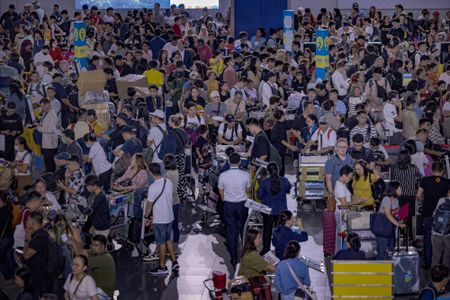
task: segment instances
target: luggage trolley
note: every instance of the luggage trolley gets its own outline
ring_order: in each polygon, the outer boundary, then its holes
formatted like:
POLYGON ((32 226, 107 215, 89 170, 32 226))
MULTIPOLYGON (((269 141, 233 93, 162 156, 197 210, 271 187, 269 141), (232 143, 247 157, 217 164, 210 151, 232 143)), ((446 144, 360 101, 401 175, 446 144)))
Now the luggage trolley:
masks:
POLYGON ((325 164, 328 158, 327 156, 305 156, 299 155, 298 163, 299 162, 296 181, 297 198, 301 208, 305 201, 311 201, 312 211, 316 210, 318 201, 322 202, 328 195, 325 184, 325 164))

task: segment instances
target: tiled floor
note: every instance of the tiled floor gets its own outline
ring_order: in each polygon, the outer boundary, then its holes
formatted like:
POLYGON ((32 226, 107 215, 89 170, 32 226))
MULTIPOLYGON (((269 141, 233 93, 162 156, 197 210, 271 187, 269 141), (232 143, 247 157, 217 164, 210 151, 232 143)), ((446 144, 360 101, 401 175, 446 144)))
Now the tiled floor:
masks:
MULTIPOLYGON (((208 292, 202 282, 211 276, 212 271, 222 271, 232 275, 234 272, 229 264, 229 256, 224 245, 225 239, 220 234, 194 234, 191 230, 189 234, 182 236, 183 243, 179 244, 182 254, 179 258, 180 270, 179 277, 172 277, 162 278, 152 277, 146 274, 148 267, 139 262, 136 266, 136 259, 121 257, 118 262, 118 287, 121 293, 119 299, 162 299, 171 300, 175 299, 186 300, 205 300, 210 299, 208 292)), ((317 260, 323 260, 322 249, 322 221, 320 213, 310 213, 302 212, 298 215, 303 218, 306 231, 311 235, 307 242, 302 243, 302 254, 317 260)), ((312 284, 320 300, 331 299, 326 275, 310 269, 312 284)), ((288 197, 289 209, 293 211, 298 209, 293 197, 288 197)), ((186 222, 187 232, 193 227, 191 222, 186 222)), ((189 209, 185 208, 186 218, 189 213, 189 209)), ((293 182, 293 177, 289 178, 293 182)))

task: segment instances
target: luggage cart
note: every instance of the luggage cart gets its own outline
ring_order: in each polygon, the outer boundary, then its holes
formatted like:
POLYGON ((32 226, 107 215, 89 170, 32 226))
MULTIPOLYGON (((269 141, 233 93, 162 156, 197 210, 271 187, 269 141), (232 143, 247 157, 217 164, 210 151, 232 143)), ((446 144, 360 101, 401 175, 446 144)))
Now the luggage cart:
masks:
POLYGON ((371 232, 370 227, 370 216, 373 211, 344 211, 345 216, 343 218, 346 222, 346 226, 348 230, 359 235, 361 242, 361 251, 365 252, 366 259, 375 259, 376 255, 376 242, 375 235, 371 232))
POLYGON ((317 202, 321 202, 328 197, 325 182, 325 164, 328 158, 327 156, 307 156, 299 155, 298 162, 299 162, 298 166, 296 182, 297 197, 300 207, 302 207, 305 201, 310 201, 312 211, 315 211, 317 207, 317 202))

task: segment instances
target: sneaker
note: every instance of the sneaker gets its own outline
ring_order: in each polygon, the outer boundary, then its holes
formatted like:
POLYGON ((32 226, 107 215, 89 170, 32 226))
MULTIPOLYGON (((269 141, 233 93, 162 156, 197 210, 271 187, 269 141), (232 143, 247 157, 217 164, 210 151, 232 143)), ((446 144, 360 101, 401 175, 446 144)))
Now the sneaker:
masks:
POLYGON ((174 261, 172 264, 172 272, 178 272, 180 267, 177 261, 174 261))
POLYGON ((159 265, 158 267, 157 267, 153 269, 148 272, 151 275, 168 275, 169 273, 168 268, 166 267, 161 268, 159 265))
POLYGON ((152 253, 154 254, 148 255, 143 257, 143 261, 146 262, 152 262, 159 261, 159 253, 157 252, 152 253))

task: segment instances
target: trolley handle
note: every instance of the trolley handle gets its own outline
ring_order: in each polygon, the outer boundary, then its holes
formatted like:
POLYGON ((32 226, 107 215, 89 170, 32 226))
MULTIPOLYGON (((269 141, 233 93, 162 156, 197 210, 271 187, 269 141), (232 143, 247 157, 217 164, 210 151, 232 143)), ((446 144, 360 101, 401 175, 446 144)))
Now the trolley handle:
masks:
POLYGON ((226 293, 227 291, 227 289, 226 288, 220 289, 215 289, 210 287, 214 285, 208 284, 206 283, 211 282, 214 280, 211 278, 208 279, 204 280, 203 283, 206 289, 211 293, 226 293))

